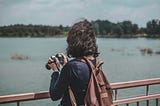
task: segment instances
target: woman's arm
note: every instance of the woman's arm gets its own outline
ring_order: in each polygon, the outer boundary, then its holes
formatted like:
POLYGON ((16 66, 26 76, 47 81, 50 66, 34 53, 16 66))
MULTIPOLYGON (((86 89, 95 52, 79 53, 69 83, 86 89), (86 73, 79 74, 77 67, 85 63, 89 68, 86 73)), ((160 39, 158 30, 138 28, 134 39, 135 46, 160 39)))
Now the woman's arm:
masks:
POLYGON ((66 64, 62 69, 60 73, 58 72, 53 72, 52 76, 51 76, 50 91, 49 89, 51 98, 53 101, 60 99, 63 95, 66 90, 68 90, 68 87, 70 83, 70 79, 71 71, 72 70, 70 66, 68 65, 70 64, 66 64))

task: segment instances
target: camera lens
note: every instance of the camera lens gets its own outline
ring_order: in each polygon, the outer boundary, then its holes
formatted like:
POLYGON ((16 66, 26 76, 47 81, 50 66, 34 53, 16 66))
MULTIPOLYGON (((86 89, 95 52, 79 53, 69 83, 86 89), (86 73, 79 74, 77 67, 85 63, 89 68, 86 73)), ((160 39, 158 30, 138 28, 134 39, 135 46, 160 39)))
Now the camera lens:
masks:
POLYGON ((61 65, 62 64, 63 64, 64 61, 62 56, 59 54, 56 55, 56 56, 58 59, 61 65))
MULTIPOLYGON (((57 54, 55 56, 53 55, 49 58, 53 60, 53 63, 56 62, 56 57, 61 65, 62 64, 64 63, 64 60, 62 56, 63 55, 57 54)), ((46 65, 45 66, 47 70, 50 70, 51 69, 49 65, 47 65, 51 63, 46 63, 46 65)))

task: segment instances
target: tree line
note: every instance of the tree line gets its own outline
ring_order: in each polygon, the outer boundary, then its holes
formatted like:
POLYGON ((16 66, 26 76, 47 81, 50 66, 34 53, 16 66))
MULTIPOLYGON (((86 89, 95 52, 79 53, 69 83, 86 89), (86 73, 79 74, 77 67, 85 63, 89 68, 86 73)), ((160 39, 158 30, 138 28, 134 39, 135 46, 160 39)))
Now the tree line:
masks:
POLYGON ((95 30, 98 36, 99 34, 99 37, 115 37, 119 38, 123 37, 121 38, 143 37, 148 37, 155 38, 160 37, 160 20, 156 19, 152 19, 154 20, 149 21, 146 23, 146 27, 145 28, 141 27, 141 28, 136 24, 134 24, 130 21, 126 21, 115 23, 113 23, 107 20, 98 20, 91 22, 94 24, 95 30))
POLYGON ((2 26, 0 28, 0 37, 56 37, 54 36, 64 35, 64 32, 67 32, 69 27, 63 27, 62 25, 56 26, 52 26, 40 25, 36 25, 28 24, 30 25, 18 24, 14 24, 16 25, 2 26))
MULTIPOLYGON (((111 22, 107 20, 100 20, 92 21, 92 23, 94 27, 94 29, 97 35, 97 37, 105 37, 114 38, 112 37, 121 38, 128 38, 139 37, 158 38, 160 37, 160 20, 156 19, 154 19, 152 20, 147 22, 145 28, 141 27, 141 28, 136 24, 135 24, 130 21, 126 21, 115 23, 111 22)), ((70 27, 61 25, 57 26, 37 25, 28 24, 30 25, 28 25, 20 24, 16 24, 14 25, 4 26, 0 26, 0 37, 62 37, 67 36, 67 32, 69 31, 70 27)))

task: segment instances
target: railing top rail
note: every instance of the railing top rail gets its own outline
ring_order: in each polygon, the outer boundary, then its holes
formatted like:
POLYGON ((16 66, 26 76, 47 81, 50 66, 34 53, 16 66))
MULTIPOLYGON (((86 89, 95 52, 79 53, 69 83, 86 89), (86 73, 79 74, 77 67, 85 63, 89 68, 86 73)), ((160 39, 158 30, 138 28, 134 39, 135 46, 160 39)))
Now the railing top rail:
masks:
MULTIPOLYGON (((25 101, 32 100, 43 99, 50 98, 49 92, 47 91, 42 91, 44 92, 32 93, 28 93, 20 94, 10 95, 0 96, 0 104, 5 103, 15 102, 20 101, 25 101)), ((113 89, 119 89, 133 87, 142 86, 156 84, 160 84, 160 78, 155 78, 151 79, 141 80, 133 81, 123 82, 115 83, 111 83, 112 90, 113 89)))
POLYGON ((130 103, 143 101, 147 100, 156 99, 160 98, 160 94, 151 94, 153 95, 144 96, 136 97, 125 99, 113 101, 114 103, 114 105, 129 104, 130 103))
POLYGON ((119 89, 128 88, 142 86, 151 85, 156 84, 160 84, 160 78, 154 78, 152 79, 139 80, 133 81, 121 82, 115 83, 111 83, 112 90, 113 89, 119 89))
POLYGON ((49 92, 47 91, 41 91, 43 92, 34 93, 30 93, 16 94, 10 95, 0 96, 0 104, 3 103, 7 103, 21 101, 36 100, 41 99, 45 99, 50 98, 49 92))

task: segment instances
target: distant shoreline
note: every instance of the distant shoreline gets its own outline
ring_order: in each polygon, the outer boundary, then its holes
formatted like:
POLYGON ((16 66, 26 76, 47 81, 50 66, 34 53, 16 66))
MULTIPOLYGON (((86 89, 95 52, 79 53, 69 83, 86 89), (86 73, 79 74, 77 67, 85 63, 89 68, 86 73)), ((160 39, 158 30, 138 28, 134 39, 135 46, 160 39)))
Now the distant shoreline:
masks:
MULTIPOLYGON (((123 35, 120 37, 115 37, 118 35, 97 35, 97 38, 123 38, 121 39, 125 38, 123 39, 137 38, 145 38, 158 39, 160 38, 160 35, 149 35, 145 36, 141 35, 143 36, 139 35, 123 35)), ((55 35, 57 36, 53 36, 43 37, 39 36, 35 37, 31 36, 24 36, 22 37, 18 36, 20 37, 16 36, 15 37, 13 36, 8 36, 10 37, 6 36, 2 36, 4 37, 0 36, 0 38, 66 38, 67 36, 68 35, 63 36, 65 35, 55 35)))
MULTIPOLYGON (((158 19, 154 19, 150 21, 149 20, 146 24, 146 27, 142 28, 141 28, 136 24, 128 20, 122 22, 114 23, 107 20, 100 20, 92 21, 93 27, 98 38, 136 38, 140 37, 151 38, 160 38, 160 20, 158 19)), ((28 25, 20 24, 16 24, 14 25, 4 26, 0 26, 0 37, 48 37, 66 37, 68 33, 68 32, 71 28, 71 26, 65 26, 61 25, 57 26, 41 25, 34 25, 30 24, 28 25)))

